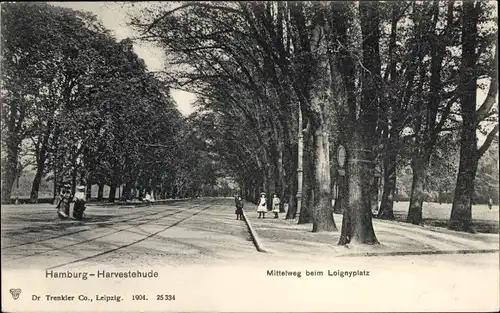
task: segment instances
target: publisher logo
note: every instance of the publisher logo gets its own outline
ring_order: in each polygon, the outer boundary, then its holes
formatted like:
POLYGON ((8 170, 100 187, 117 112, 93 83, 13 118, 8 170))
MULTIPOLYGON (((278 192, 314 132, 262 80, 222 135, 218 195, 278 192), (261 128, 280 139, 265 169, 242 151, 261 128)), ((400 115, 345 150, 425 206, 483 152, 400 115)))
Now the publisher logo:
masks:
POLYGON ((10 292, 13 298, 13 299, 17 300, 19 297, 21 293, 21 289, 17 288, 15 288, 10 289, 10 292))

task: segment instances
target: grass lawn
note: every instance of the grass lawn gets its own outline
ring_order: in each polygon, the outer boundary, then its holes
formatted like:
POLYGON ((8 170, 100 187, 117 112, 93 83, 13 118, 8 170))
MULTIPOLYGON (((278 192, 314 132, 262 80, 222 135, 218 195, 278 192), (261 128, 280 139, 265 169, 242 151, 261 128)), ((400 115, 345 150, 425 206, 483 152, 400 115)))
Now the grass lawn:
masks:
MULTIPOLYGON (((494 205, 490 211, 487 205, 474 205, 472 209, 473 224, 477 231, 483 233, 499 233, 499 222, 500 218, 498 205, 494 205)), ((424 203, 423 210, 423 221, 425 225, 428 225, 440 227, 447 227, 450 217, 452 204, 446 203, 441 204, 440 203, 429 203, 424 203)), ((402 202, 394 202, 394 216, 397 221, 405 222, 407 215, 409 206, 409 202, 402 202)))

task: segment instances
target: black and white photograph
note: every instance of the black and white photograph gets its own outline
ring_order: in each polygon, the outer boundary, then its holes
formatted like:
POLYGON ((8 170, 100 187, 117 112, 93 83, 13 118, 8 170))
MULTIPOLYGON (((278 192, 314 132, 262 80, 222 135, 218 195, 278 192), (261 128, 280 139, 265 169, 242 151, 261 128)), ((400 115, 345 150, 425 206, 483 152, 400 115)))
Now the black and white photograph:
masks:
POLYGON ((361 312, 458 311, 487 312, 500 311, 498 36, 498 2, 485 0, 430 0, 426 1, 313 1, 1 2, 0 23, 1 181, 1 312, 361 312))

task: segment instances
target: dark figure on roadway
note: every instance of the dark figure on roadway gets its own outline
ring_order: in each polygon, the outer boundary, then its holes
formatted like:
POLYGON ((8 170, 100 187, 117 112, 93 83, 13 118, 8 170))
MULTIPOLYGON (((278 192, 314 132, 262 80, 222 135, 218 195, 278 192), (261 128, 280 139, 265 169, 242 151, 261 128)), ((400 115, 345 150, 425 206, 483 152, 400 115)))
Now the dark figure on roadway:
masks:
POLYGON ((236 213, 236 219, 239 220, 243 220, 243 210, 244 204, 243 200, 241 196, 237 196, 235 200, 236 208, 235 215, 236 213))
POLYGON ((78 220, 82 220, 83 219, 83 215, 86 208, 86 203, 85 186, 77 186, 77 191, 74 196, 74 203, 75 201, 73 212, 73 217, 78 220))
POLYGON ((56 207, 58 210, 59 217, 60 216, 65 218, 69 217, 70 211, 70 205, 72 201, 71 193, 70 190, 70 186, 69 184, 65 184, 62 189, 60 194, 58 198, 56 207))

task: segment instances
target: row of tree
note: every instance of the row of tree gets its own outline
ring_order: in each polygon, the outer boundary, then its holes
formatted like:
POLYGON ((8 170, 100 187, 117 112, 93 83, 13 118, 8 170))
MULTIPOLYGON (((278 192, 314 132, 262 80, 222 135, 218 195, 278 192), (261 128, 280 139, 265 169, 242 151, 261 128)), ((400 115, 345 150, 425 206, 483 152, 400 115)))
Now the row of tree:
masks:
POLYGON ((76 184, 86 184, 89 193, 93 184, 99 184, 99 199, 103 196, 104 184, 110 186, 110 201, 114 201, 117 186, 124 185, 122 196, 130 199, 132 189, 139 188, 141 193, 151 188, 160 197, 184 197, 196 194, 203 186, 215 179, 215 160, 202 152, 203 147, 195 144, 189 123, 179 113, 170 97, 168 88, 146 68, 145 62, 134 53, 131 39, 118 42, 92 14, 41 3, 7 3, 1 7, 2 73, 1 87, 2 107, 2 202, 10 201, 13 183, 23 169, 36 171, 31 190, 31 201, 36 203, 41 179, 46 178, 54 182, 54 197, 63 183, 70 183, 74 192, 76 184))
POLYGON ((164 78, 169 85, 199 94, 199 111, 191 117, 211 151, 219 156, 238 181, 246 197, 253 200, 262 189, 271 194, 276 192, 289 202, 288 217, 293 217, 297 209, 295 198, 298 191, 303 193, 299 223, 313 222, 313 231, 337 230, 331 204, 333 185, 339 181, 336 153, 340 144, 347 148, 345 183, 340 191, 345 200, 340 206, 344 215, 340 242, 377 243, 373 229, 371 206, 374 195, 374 171, 377 163, 381 167, 384 185, 379 217, 392 220, 398 163, 409 155, 412 172, 412 185, 407 222, 422 224, 422 210, 428 174, 432 165, 445 157, 453 146, 460 145, 459 164, 449 228, 472 232, 471 208, 478 161, 496 139, 498 130, 496 23, 493 6, 485 1, 361 2, 183 2, 147 8, 130 21, 141 32, 143 40, 155 42, 163 47, 171 62, 164 78), (485 101, 476 106, 477 89, 488 90, 485 101), (303 190, 297 190, 301 178, 299 159, 303 160, 303 190), (478 145, 477 132, 485 139, 478 145))

